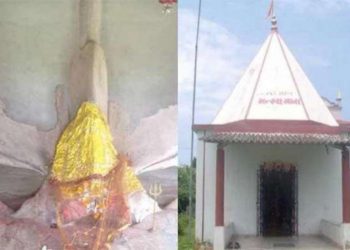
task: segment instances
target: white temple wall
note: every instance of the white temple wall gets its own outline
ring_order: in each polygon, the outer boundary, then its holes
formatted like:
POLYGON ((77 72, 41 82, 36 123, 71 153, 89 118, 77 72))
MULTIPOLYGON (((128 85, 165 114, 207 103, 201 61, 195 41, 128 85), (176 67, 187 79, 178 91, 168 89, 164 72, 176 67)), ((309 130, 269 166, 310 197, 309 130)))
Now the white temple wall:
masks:
POLYGON ((257 171, 259 164, 265 161, 283 161, 293 163, 297 166, 298 172, 298 214, 299 234, 320 234, 320 222, 323 219, 336 223, 340 223, 342 219, 341 173, 341 157, 340 150, 330 147, 315 145, 267 145, 238 144, 225 147, 225 225, 233 223, 235 234, 244 235, 257 235, 257 171))
MULTIPOLYGON (((215 218, 215 199, 216 171, 216 153, 217 143, 204 143, 201 141, 197 141, 197 155, 196 178, 196 220, 195 233, 196 239, 206 241, 213 242, 214 238, 215 218), (203 170, 205 167, 204 192, 205 192, 204 199, 204 217, 202 217, 203 211, 203 170), (204 222, 203 240, 202 237, 202 226, 204 222)), ((201 137, 201 132, 196 135, 201 137)))

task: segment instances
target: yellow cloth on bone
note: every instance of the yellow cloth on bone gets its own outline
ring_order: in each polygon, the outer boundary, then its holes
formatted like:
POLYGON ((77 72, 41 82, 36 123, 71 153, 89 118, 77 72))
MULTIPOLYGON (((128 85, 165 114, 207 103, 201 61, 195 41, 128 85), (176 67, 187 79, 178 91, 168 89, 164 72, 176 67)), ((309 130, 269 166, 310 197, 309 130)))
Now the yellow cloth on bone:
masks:
POLYGON ((105 176, 118 164, 117 153, 112 143, 112 137, 109 130, 106 119, 96 104, 86 102, 83 103, 78 111, 76 118, 69 124, 63 133, 57 145, 55 157, 52 170, 52 178, 60 182, 70 182, 86 178, 95 175, 105 176))
POLYGON ((127 195, 144 189, 128 163, 127 159, 119 156, 112 143, 112 137, 105 117, 96 104, 86 102, 82 104, 75 118, 67 127, 63 133, 56 147, 56 152, 51 175, 51 181, 55 183, 57 216, 58 226, 61 232, 65 248, 79 247, 80 241, 87 243, 95 249, 99 249, 106 242, 112 240, 111 235, 115 235, 123 228, 131 223, 129 210, 127 202, 127 195), (93 215, 94 222, 87 220, 89 215, 93 215))
MULTIPOLYGON (((91 194, 97 194, 101 192, 101 189, 105 184, 100 183, 106 181, 101 179, 110 173, 112 169, 116 168, 119 164, 121 169, 117 172, 122 172, 120 181, 123 188, 122 193, 130 193, 139 190, 143 190, 142 185, 129 166, 127 166, 127 161, 123 162, 118 162, 120 161, 117 156, 117 152, 112 143, 112 138, 105 116, 95 103, 84 102, 80 107, 75 118, 67 127, 64 131, 56 147, 56 151, 51 176, 52 180, 61 184, 68 183, 73 184, 66 187, 60 187, 65 191, 82 192, 84 187, 75 182, 87 179, 93 179, 89 182, 91 194)), ((67 194, 70 192, 63 192, 67 194)))

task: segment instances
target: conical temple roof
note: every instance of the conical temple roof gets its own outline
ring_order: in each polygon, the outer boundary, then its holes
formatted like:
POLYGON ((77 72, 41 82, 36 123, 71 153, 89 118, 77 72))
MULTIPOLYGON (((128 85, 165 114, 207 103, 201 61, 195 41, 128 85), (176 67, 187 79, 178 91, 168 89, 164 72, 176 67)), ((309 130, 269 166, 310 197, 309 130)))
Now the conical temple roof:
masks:
POLYGON ((330 126, 338 126, 338 124, 330 112, 306 75, 297 61, 288 48, 274 25, 271 32, 258 53, 251 63, 231 94, 224 104, 212 123, 215 124, 225 124, 241 120, 289 120, 312 121, 318 122, 330 126))

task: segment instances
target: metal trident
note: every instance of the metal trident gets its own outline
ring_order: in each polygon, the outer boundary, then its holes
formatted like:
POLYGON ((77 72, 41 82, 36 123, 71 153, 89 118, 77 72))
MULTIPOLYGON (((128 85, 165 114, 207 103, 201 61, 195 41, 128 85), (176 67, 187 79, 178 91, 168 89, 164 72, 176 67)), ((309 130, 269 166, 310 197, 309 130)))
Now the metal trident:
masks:
POLYGON ((154 198, 153 213, 152 226, 149 231, 152 231, 154 229, 155 219, 155 212, 156 204, 158 196, 162 193, 162 187, 160 183, 154 183, 150 185, 149 190, 149 194, 154 198))

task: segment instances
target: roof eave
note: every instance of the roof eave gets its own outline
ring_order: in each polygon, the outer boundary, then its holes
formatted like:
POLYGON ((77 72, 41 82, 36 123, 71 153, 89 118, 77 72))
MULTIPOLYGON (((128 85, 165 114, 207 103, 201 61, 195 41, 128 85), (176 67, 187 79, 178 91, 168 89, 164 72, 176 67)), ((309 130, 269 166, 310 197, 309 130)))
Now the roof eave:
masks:
POLYGON ((229 144, 233 143, 250 144, 292 144, 323 145, 333 145, 350 146, 350 134, 331 135, 327 134, 297 134, 275 133, 241 133, 228 132, 224 133, 212 133, 203 136, 198 139, 208 142, 229 144))

